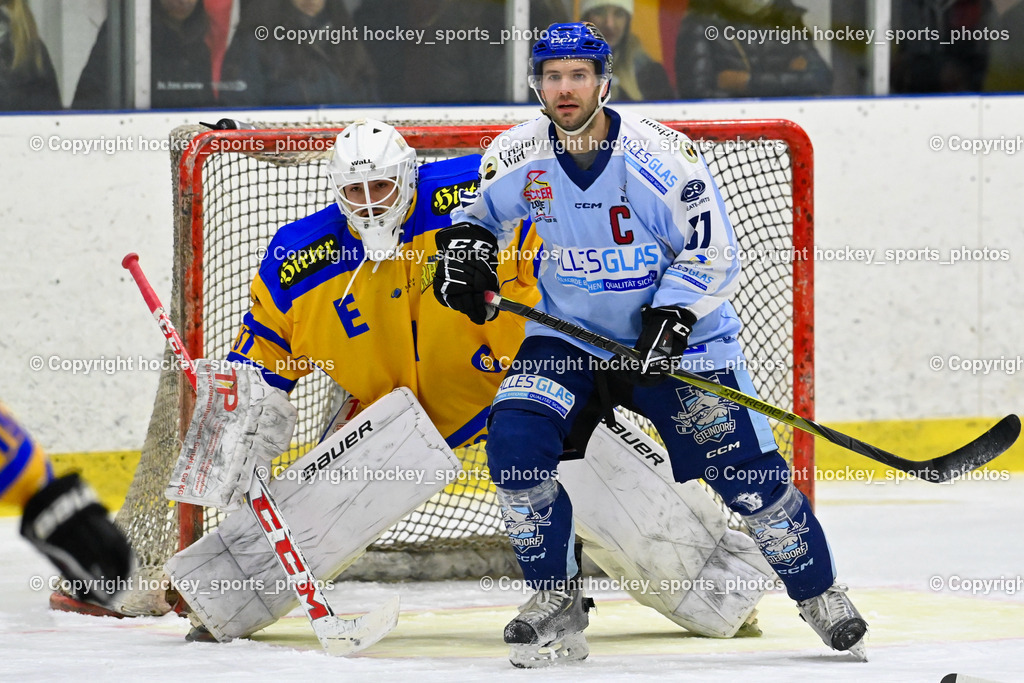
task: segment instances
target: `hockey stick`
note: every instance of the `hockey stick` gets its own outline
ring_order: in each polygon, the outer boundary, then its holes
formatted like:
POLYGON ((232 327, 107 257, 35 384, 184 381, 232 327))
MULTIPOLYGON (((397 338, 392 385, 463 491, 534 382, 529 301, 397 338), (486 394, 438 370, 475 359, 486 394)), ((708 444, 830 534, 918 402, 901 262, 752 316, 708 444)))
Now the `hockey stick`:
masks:
MULTIPOLYGON (((935 483, 946 482, 989 462, 1012 446, 1020 434, 1021 424, 1018 415, 1009 415, 973 441, 950 453, 925 461, 908 460, 741 392, 684 370, 680 370, 669 376, 767 416, 893 468, 912 474, 918 478, 935 483)), ((485 301, 504 310, 529 319, 581 341, 631 360, 640 360, 638 352, 632 348, 526 305, 504 298, 493 292, 486 292, 485 301)))
MULTIPOLYGON (((400 599, 396 596, 383 606, 359 617, 350 619, 337 616, 327 601, 265 481, 260 475, 261 467, 257 467, 245 500, 286 574, 324 650, 333 655, 348 655, 359 651, 377 642, 397 625, 400 599)), ((197 383, 195 368, 179 336, 139 264, 137 254, 130 253, 122 260, 122 266, 130 271, 151 311, 194 391, 197 383)))

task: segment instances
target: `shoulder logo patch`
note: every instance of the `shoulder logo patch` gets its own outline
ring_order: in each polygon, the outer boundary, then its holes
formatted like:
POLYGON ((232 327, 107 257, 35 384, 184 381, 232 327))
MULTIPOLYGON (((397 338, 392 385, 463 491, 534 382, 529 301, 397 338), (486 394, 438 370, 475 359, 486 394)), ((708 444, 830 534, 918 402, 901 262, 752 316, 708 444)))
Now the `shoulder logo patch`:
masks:
POLYGON ((441 187, 437 189, 432 193, 431 202, 431 208, 433 213, 440 216, 447 215, 458 205, 460 200, 459 195, 460 191, 475 192, 479 185, 477 180, 464 181, 464 182, 441 187))
POLYGON ((306 278, 318 272, 338 260, 340 254, 337 237, 333 235, 327 235, 297 250, 290 250, 286 253, 287 259, 282 262, 278 269, 280 285, 282 289, 289 289, 306 278))
POLYGON ((683 156, 691 163, 697 163, 699 160, 699 156, 693 144, 689 140, 683 144, 682 149, 683 156))
POLYGON ((706 185, 701 179, 695 179, 688 182, 683 188, 681 196, 682 201, 689 203, 694 201, 702 195, 706 189, 706 185))
POLYGON ((497 159, 494 157, 489 157, 484 161, 483 168, 483 180, 491 180, 497 173, 497 159))

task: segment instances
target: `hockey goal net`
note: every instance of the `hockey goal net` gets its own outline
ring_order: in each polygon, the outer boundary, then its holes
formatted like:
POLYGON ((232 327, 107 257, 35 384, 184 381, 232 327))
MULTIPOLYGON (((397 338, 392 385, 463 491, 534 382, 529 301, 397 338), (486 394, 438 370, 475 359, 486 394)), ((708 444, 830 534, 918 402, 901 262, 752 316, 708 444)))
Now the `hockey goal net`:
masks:
MULTIPOLYGON (((227 354, 249 305, 249 285, 258 264, 257 255, 278 227, 319 210, 333 201, 323 171, 341 124, 310 128, 216 131, 194 126, 175 129, 171 139, 174 192, 174 252, 171 315, 193 357, 223 358, 227 354)), ((742 339, 761 398, 813 418, 813 328, 812 147, 805 133, 792 122, 776 120, 664 122, 694 140, 718 182, 738 236, 744 276, 734 302, 745 325, 742 339)), ((489 480, 461 479, 388 531, 344 577, 397 579, 452 578, 515 570, 489 480)), ((218 511, 168 503, 162 495, 191 414, 191 392, 185 391, 179 372, 164 372, 138 470, 116 522, 127 531, 140 561, 140 585, 157 585, 168 557, 217 525, 218 511)), ((399 125, 399 129, 424 161, 479 152, 510 123, 487 125, 399 125)), ((323 373, 304 377, 291 396, 300 410, 294 445, 278 464, 286 464, 313 447, 338 396, 332 381, 323 373)), ((813 444, 808 435, 776 425, 780 450, 793 465, 797 486, 813 497, 813 444)), ((161 595, 142 595, 130 597, 118 610, 132 614, 159 613, 168 609, 161 595)), ((487 466, 483 443, 458 451, 467 473, 487 466)))

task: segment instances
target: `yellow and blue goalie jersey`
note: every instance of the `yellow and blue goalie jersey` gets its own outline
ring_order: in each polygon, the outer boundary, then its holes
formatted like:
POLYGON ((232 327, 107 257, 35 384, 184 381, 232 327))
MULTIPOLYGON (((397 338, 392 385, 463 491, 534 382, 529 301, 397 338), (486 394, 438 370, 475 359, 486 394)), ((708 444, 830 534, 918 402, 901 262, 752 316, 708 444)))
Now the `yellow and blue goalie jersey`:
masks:
MULTIPOLYGON (((479 154, 421 165, 416 198, 403 226, 400 250, 394 259, 365 263, 362 245, 336 204, 282 228, 274 236, 251 287, 252 305, 227 359, 257 364, 269 384, 290 392, 299 378, 319 368, 366 406, 401 385, 412 390, 451 448, 474 442, 484 433, 489 405, 524 336, 524 326, 516 316, 504 314, 483 326, 473 325, 465 315, 438 304, 432 290, 436 256, 435 231, 451 224, 450 213, 458 204, 460 190, 474 190, 478 185, 479 154)), ((532 259, 519 259, 519 253, 539 253, 537 238, 528 223, 516 229, 515 240, 501 256, 498 272, 503 294, 528 303, 536 302, 536 266, 532 259)))
POLYGON ((47 457, 4 405, 0 402, 0 503, 13 505, 20 508, 39 490, 53 478, 53 472, 47 457))

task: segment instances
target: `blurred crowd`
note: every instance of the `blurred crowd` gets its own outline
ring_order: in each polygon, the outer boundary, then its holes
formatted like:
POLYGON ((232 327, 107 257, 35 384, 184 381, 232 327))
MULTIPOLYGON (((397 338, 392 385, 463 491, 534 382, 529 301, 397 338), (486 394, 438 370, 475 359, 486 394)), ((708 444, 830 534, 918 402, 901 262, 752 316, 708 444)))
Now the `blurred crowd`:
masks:
MULTIPOLYGON (((62 0, 59 12, 47 11, 42 31, 31 10, 53 0, 0 0, 0 110, 21 110, 240 107, 391 103, 398 104, 497 103, 513 101, 509 11, 505 0, 150 0, 148 41, 137 39, 135 16, 108 16, 99 26, 92 49, 77 58, 60 44, 56 67, 44 37, 60 39, 86 2, 62 0), (133 68, 148 67, 150 87, 140 98, 133 68), (138 58, 141 43, 149 60, 138 58)), ((532 43, 550 23, 579 20, 594 22, 614 49, 612 101, 654 101, 726 98, 881 94, 871 73, 875 45, 882 40, 888 53, 888 93, 1024 92, 1024 0, 891 0, 891 30, 901 38, 850 39, 850 28, 871 29, 871 0, 529 0, 529 26, 514 27, 532 43)))

